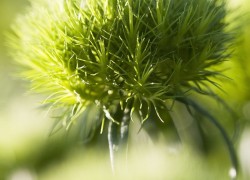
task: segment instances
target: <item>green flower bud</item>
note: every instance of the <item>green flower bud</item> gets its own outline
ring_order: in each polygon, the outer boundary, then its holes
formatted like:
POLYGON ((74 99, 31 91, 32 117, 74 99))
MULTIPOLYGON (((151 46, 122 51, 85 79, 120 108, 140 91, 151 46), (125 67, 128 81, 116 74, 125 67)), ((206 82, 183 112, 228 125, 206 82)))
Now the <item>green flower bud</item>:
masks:
POLYGON ((30 80, 34 90, 40 93, 48 93, 49 97, 44 101, 53 107, 61 107, 64 111, 62 121, 68 128, 77 117, 88 110, 89 106, 97 109, 97 120, 100 124, 106 120, 118 124, 132 120, 135 113, 139 115, 142 123, 148 119, 153 112, 159 118, 154 121, 167 121, 166 114, 168 114, 168 104, 174 101, 178 101, 201 111, 197 105, 189 102, 188 91, 200 94, 205 94, 210 91, 210 84, 217 85, 211 80, 219 75, 218 66, 231 55, 227 52, 233 41, 232 32, 228 31, 228 25, 225 19, 227 14, 226 3, 222 0, 82 0, 49 0, 33 3, 30 11, 25 15, 20 17, 13 28, 14 35, 9 39, 17 62, 25 67, 24 76, 30 80))

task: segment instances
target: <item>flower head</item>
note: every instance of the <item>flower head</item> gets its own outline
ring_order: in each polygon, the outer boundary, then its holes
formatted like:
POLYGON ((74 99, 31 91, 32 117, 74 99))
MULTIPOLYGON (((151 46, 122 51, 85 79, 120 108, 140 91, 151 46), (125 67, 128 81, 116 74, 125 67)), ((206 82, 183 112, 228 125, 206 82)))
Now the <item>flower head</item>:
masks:
POLYGON ((66 118, 62 121, 67 126, 89 107, 94 107, 98 109, 98 122, 107 119, 119 125, 120 121, 113 116, 120 110, 128 112, 131 120, 134 113, 139 114, 143 123, 154 111, 160 121, 165 121, 162 114, 167 112, 166 102, 188 97, 187 91, 202 93, 206 92, 206 88, 213 82, 211 78, 220 75, 214 68, 226 60, 229 54, 227 50, 232 41, 232 35, 227 30, 225 1, 221 0, 108 0, 62 0, 50 1, 45 1, 32 3, 32 7, 26 15, 20 17, 13 28, 14 35, 10 39, 14 52, 15 59, 25 67, 24 75, 30 80, 35 91, 50 94, 45 101, 55 107, 61 107, 67 110, 63 114, 66 118))

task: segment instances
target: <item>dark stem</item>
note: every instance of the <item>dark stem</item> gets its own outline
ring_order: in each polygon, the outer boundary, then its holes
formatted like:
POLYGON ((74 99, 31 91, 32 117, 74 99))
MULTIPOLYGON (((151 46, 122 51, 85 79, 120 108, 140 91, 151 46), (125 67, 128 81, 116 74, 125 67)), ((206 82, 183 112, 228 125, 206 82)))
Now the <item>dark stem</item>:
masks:
POLYGON ((112 121, 109 121, 108 135, 108 139, 110 156, 111 165, 113 173, 115 173, 115 169, 117 160, 118 152, 123 155, 127 148, 128 138, 129 128, 129 124, 130 120, 129 111, 126 110, 126 109, 121 113, 117 112, 118 117, 117 118, 121 119, 120 124, 121 125, 118 125, 112 121))
POLYGON ((125 110, 123 115, 120 129, 120 133, 119 146, 122 151, 126 149, 127 147, 128 139, 129 129, 130 115, 129 111, 127 111, 125 110))
MULTIPOLYGON (((216 118, 212 116, 212 115, 199 105, 195 102, 190 99, 178 98, 176 100, 184 104, 193 108, 198 112, 204 116, 218 129, 222 136, 228 148, 230 157, 231 159, 232 165, 235 171, 237 172, 238 168, 238 162, 235 150, 233 145, 225 130, 222 125, 218 122, 216 118)), ((232 177, 232 179, 235 179, 237 177, 232 177)))

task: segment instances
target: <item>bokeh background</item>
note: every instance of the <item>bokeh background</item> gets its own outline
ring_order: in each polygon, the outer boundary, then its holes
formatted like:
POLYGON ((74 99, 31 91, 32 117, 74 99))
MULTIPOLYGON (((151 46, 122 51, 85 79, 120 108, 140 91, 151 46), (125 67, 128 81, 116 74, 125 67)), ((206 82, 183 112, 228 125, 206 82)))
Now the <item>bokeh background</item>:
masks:
MULTIPOLYGON (((54 120, 48 116, 45 110, 41 108, 40 103, 43 97, 28 92, 28 82, 20 79, 17 74, 18 69, 15 63, 8 54, 9 54, 6 44, 6 34, 14 20, 19 14, 25 13, 30 4, 27 0, 0 0, 0 179, 15 180, 35 180, 42 179, 46 180, 91 179, 191 179, 229 179, 230 162, 227 150, 217 131, 213 128, 208 128, 210 136, 207 143, 212 145, 206 154, 191 150, 188 148, 180 148, 178 143, 171 143, 167 146, 162 144, 155 144, 142 132, 134 143, 134 147, 125 158, 121 158, 121 162, 122 166, 118 169, 116 175, 112 175, 106 146, 99 145, 98 148, 87 148, 82 145, 81 139, 73 132, 69 135, 63 130, 51 136, 49 134, 54 120)), ((248 18, 250 11, 250 3, 246 0, 231 0, 230 3, 235 8, 234 11, 245 12, 243 17, 235 19, 229 19, 229 21, 239 21, 242 27, 234 57, 225 65, 226 73, 232 80, 219 82, 225 92, 217 91, 236 113, 237 123, 232 123, 230 114, 223 110, 223 108, 210 108, 220 120, 234 142, 240 161, 240 166, 239 179, 250 179, 250 133, 249 129, 250 109, 250 18, 248 18), (237 127, 237 133, 233 130, 237 127)))

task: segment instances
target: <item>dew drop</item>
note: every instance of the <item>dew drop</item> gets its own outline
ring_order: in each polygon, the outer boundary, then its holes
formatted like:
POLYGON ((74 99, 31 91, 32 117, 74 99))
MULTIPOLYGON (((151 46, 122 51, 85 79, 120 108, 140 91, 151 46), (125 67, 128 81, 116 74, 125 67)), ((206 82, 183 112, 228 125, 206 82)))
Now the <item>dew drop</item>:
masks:
POLYGON ((113 94, 113 90, 108 90, 108 94, 111 95, 113 94))
POLYGON ((237 172, 235 168, 233 166, 229 171, 229 176, 233 179, 235 179, 237 175, 237 172))

